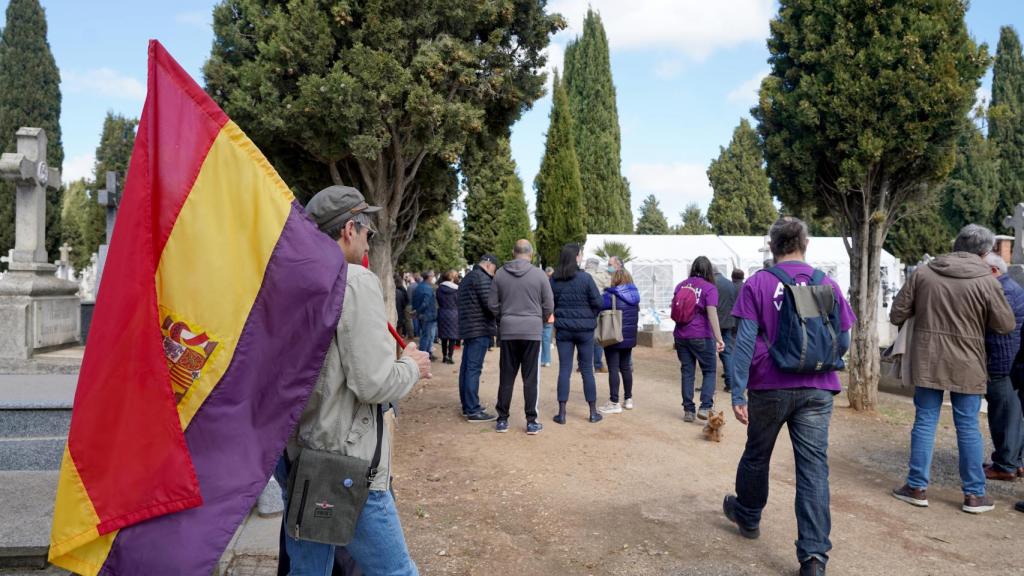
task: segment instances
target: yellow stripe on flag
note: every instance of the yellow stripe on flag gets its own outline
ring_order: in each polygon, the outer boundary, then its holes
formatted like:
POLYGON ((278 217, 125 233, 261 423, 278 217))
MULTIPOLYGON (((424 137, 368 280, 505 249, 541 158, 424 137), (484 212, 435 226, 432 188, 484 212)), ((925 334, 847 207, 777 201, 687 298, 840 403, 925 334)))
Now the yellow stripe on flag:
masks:
POLYGON ((99 572, 110 550, 117 532, 100 536, 96 527, 99 522, 99 518, 88 496, 67 446, 65 448, 59 477, 51 539, 52 544, 49 551, 49 562, 85 576, 94 576, 99 572))

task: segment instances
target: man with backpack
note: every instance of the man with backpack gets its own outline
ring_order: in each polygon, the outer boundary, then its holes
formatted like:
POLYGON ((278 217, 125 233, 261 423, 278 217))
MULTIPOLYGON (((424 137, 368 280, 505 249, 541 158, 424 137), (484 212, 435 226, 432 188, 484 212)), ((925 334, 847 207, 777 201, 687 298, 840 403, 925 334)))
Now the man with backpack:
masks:
POLYGON ((770 457, 783 424, 788 428, 794 450, 796 474, 797 557, 801 576, 824 576, 831 544, 829 537, 831 526, 829 499, 828 434, 834 396, 842 389, 836 371, 843 368, 842 357, 848 348, 855 317, 839 286, 804 261, 808 240, 807 224, 793 217, 783 217, 774 223, 769 233, 775 265, 752 276, 743 287, 732 311, 738 323, 733 361, 732 396, 735 418, 748 427, 746 446, 736 474, 736 495, 725 496, 723 511, 745 538, 758 539, 761 514, 767 502, 770 457), (749 400, 743 396, 749 387, 749 400))

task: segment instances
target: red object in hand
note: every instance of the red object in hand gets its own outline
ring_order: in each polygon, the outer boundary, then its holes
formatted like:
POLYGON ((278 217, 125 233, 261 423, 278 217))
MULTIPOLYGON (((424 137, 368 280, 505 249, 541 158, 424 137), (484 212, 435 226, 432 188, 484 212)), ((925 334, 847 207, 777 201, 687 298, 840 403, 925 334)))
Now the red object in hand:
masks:
MULTIPOLYGON (((400 348, 404 350, 407 344, 404 340, 399 334, 394 326, 390 322, 387 324, 389 331, 398 344, 400 348)), ((369 269, 369 263, 368 254, 363 256, 362 264, 365 268, 369 269)))

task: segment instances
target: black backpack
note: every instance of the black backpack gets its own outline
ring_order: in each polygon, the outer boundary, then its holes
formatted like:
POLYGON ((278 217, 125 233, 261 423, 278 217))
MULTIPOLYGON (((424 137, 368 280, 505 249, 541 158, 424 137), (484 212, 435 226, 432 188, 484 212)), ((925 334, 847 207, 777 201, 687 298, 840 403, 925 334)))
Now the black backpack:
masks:
POLYGON ((782 282, 785 287, 784 297, 779 313, 779 321, 774 343, 769 343, 769 352, 777 368, 783 372, 812 374, 830 372, 845 369, 843 356, 846 351, 839 343, 841 328, 838 305, 831 284, 823 283, 826 273, 816 268, 810 280, 806 285, 799 285, 783 270, 777 266, 766 270, 782 282))

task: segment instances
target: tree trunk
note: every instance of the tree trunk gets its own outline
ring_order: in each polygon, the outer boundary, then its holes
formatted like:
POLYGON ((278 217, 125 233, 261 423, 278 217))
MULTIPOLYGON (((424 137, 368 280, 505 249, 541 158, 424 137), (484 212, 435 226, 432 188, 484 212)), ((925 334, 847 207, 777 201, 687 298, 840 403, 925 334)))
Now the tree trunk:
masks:
POLYGON ((877 403, 877 395, 880 370, 880 360, 878 330, 878 306, 882 245, 884 237, 884 218, 879 219, 869 215, 865 220, 853 229, 850 258, 851 276, 850 301, 857 318, 852 335, 852 343, 850 352, 848 398, 852 408, 859 411, 873 411, 877 403))

